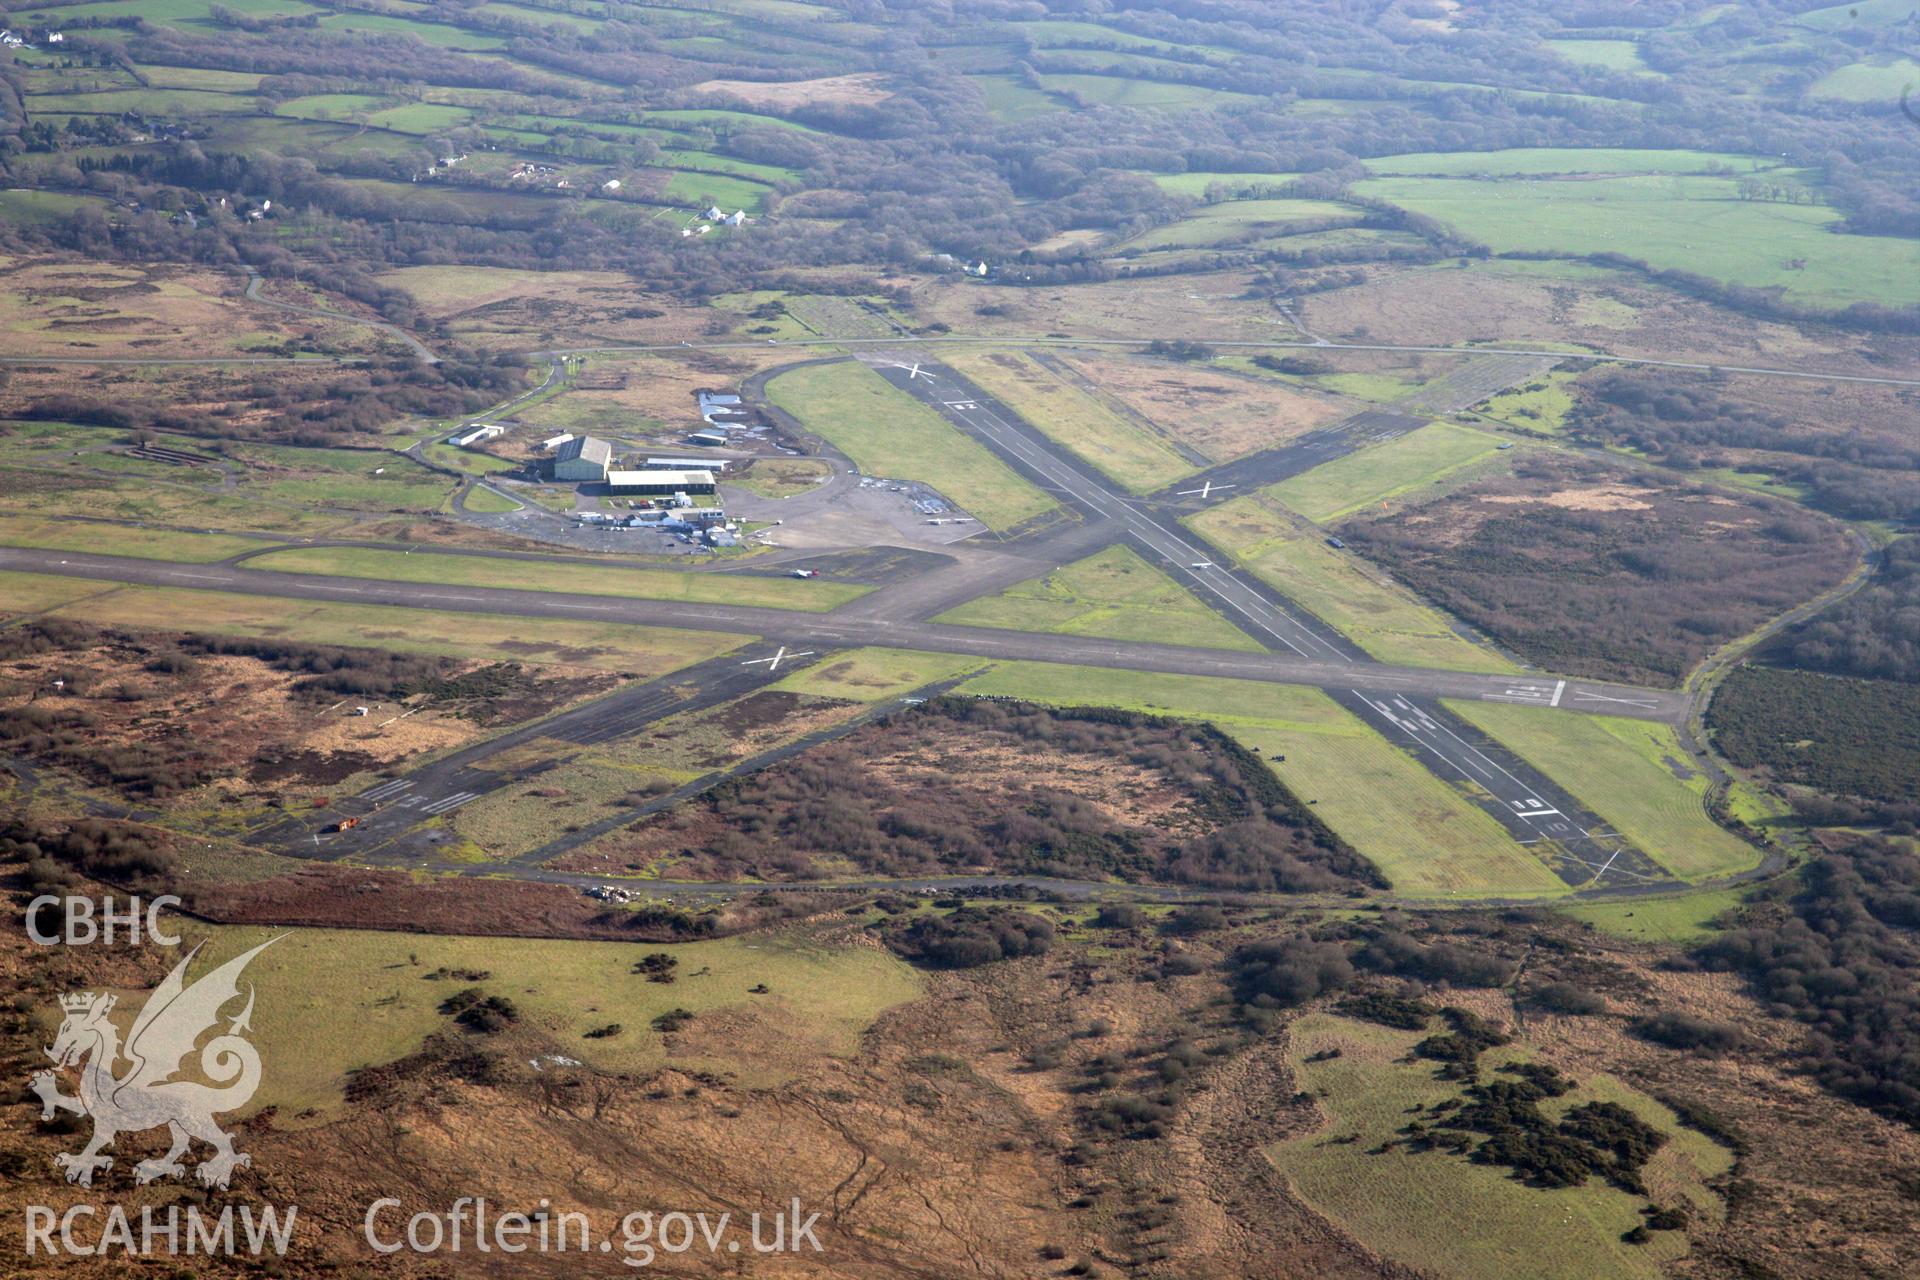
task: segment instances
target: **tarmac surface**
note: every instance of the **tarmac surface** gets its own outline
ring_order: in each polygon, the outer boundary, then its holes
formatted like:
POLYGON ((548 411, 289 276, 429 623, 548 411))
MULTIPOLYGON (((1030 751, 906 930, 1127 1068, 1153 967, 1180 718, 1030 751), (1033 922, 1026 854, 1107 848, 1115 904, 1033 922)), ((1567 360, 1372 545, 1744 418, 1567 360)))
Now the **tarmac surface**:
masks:
MULTIPOLYGON (((763 562, 712 571, 754 574, 818 566, 832 576, 879 583, 876 590, 825 615, 744 606, 698 605, 501 588, 455 587, 254 570, 239 562, 196 564, 0 547, 0 568, 148 585, 540 618, 571 618, 717 631, 749 638, 745 647, 467 747, 318 812, 289 818, 252 838, 293 855, 433 866, 447 833, 434 821, 541 768, 496 768, 488 762, 538 737, 591 746, 636 732, 659 719, 740 698, 832 650, 869 645, 1170 674, 1216 676, 1316 686, 1450 784, 1462 787, 1570 885, 1632 892, 1672 880, 1535 769, 1442 707, 1442 698, 1477 699, 1685 723, 1686 693, 1533 675, 1497 675, 1393 666, 1379 662, 1182 525, 1181 516, 1418 428, 1430 419, 1394 408, 1368 410, 1277 447, 1213 468, 1143 498, 1119 491, 1102 474, 946 365, 874 349, 858 356, 1055 497, 1071 516, 1013 538, 980 538, 908 525, 850 478, 836 454, 834 480, 790 501, 837 526, 827 534, 892 535, 882 547, 783 553, 778 569, 763 562), (1265 647, 1254 653, 948 625, 927 621, 955 605, 1003 590, 1116 543, 1129 544, 1265 647), (318 830, 320 817, 359 819, 344 833, 318 830)), ((1531 376, 1554 361, 1528 352, 1477 358, 1423 390, 1421 413, 1446 412, 1531 376)), ((745 761, 729 773, 762 767, 898 706, 891 701, 844 725, 745 761)), ((510 874, 550 878, 534 864, 601 834, 597 827, 559 839, 517 860, 510 874)), ((599 826, 610 828, 689 797, 716 780, 706 777, 599 826)), ((781 423, 789 435, 805 435, 798 423, 781 423)))
POLYGON ((1602 709, 1633 718, 1679 723, 1687 711, 1685 692, 1576 680, 1555 683, 1554 677, 1506 676, 1399 666, 1304 660, 1286 652, 1252 653, 853 616, 845 612, 813 613, 747 606, 703 605, 501 588, 436 586, 410 582, 261 571, 228 564, 193 564, 82 553, 0 547, 0 569, 103 581, 264 596, 537 618, 579 619, 737 634, 797 648, 812 646, 909 648, 1006 660, 1022 660, 1341 688, 1351 684, 1356 670, 1364 670, 1370 687, 1586 710, 1602 709), (1606 706, 1574 706, 1575 698, 1597 700, 1606 706))
MULTIPOLYGON (((913 356, 902 359, 883 351, 859 356, 890 383, 934 409, 1101 530, 1110 529, 1269 649, 1344 674, 1345 679, 1314 679, 1361 721, 1409 750, 1413 757, 1449 784, 1461 783, 1484 809, 1571 885, 1596 887, 1666 879, 1666 873, 1533 767, 1442 707, 1440 680, 1412 688, 1333 628, 1249 573, 1230 567, 1232 558, 1178 522, 1178 514, 1160 501, 1136 499, 947 365, 913 356)), ((1367 411, 1294 442, 1244 459, 1235 486, 1269 484, 1379 440, 1425 425, 1426 419, 1389 411, 1367 411)), ((1582 709, 1628 714, 1671 707, 1665 695, 1609 693, 1555 679, 1479 676, 1495 684, 1473 697, 1560 708, 1571 694, 1582 709)), ((1506 357, 1496 372, 1469 367, 1449 375, 1457 384, 1435 402, 1484 398, 1490 379, 1530 376, 1540 361, 1506 357)), ((1154 498, 1191 496, 1197 484, 1189 477, 1154 498)), ((1230 500, 1217 484, 1206 500, 1230 500)))

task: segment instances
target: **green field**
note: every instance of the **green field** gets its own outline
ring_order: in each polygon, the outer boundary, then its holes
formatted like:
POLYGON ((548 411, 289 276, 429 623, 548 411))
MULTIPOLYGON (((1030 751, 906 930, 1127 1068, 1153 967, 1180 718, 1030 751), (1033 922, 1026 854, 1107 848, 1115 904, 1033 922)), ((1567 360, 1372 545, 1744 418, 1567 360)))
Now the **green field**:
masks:
POLYGON ((1858 0, 1858 3, 1846 3, 1798 14, 1788 20, 1793 24, 1831 31, 1862 30, 1890 27, 1909 20, 1916 9, 1914 0, 1858 0))
POLYGON ((1711 936, 1715 931, 1711 922, 1742 905, 1749 895, 1742 889, 1721 889, 1674 896, 1650 896, 1604 901, 1563 903, 1555 909, 1608 934, 1639 941, 1691 946, 1711 936))
POLYGON ((472 8, 469 12, 506 18, 519 22, 545 26, 565 27, 589 36, 605 24, 600 20, 542 7, 510 3, 505 0, 488 0, 488 2, 472 8))
POLYGON ((1068 105, 1060 98, 1025 84, 1018 76, 1002 74, 975 74, 967 77, 982 93, 989 111, 1002 120, 1016 122, 1066 110, 1068 105))
POLYGON ((1120 75, 1040 73, 1038 79, 1048 92, 1079 98, 1090 105, 1173 111, 1196 110, 1257 103, 1262 100, 1254 95, 1199 86, 1141 79, 1120 75))
POLYGON ((1682 270, 1750 287, 1779 287, 1791 299, 1832 306, 1871 301, 1896 306, 1920 303, 1920 240, 1842 233, 1840 213, 1825 206, 1739 199, 1735 177, 1674 175, 1594 178, 1574 181, 1413 177, 1375 178, 1355 184, 1355 193, 1385 200, 1448 225, 1495 252, 1554 253, 1575 256, 1617 252, 1662 269, 1682 270))
POLYGON ((323 120, 358 120, 381 109, 388 99, 373 94, 357 93, 330 93, 305 96, 282 102, 274 110, 274 114, 293 118, 323 120))
POLYGON ((702 172, 676 171, 662 190, 663 198, 689 208, 720 207, 727 211, 744 210, 750 213, 760 213, 770 189, 767 185, 747 178, 702 172))
POLYGON ((1284 235, 1290 227, 1331 222, 1357 223, 1363 216, 1359 209, 1327 200, 1270 198, 1225 201, 1202 206, 1180 221, 1154 229, 1125 242, 1123 248, 1133 250, 1204 248, 1261 234, 1284 235))
POLYGON ((1573 715, 1541 708, 1450 700, 1445 705, 1532 764, 1664 868, 1683 880, 1696 881, 1750 869, 1760 863, 1761 851, 1714 823, 1704 808, 1709 781, 1681 747, 1674 729, 1663 724, 1603 716, 1573 715))
POLYGON ((0 545, 210 564, 269 544, 257 540, 214 534, 197 534, 158 529, 130 528, 111 524, 5 516, 0 518, 0 545))
POLYGON ((427 462, 477 478, 518 470, 513 462, 491 454, 450 445, 442 438, 430 437, 421 445, 420 454, 427 462))
POLYGON ((1057 509, 1053 500, 1012 471, 983 446, 964 435, 929 408, 890 385, 873 370, 854 361, 798 367, 769 381, 765 390, 772 401, 843 452, 867 475, 927 483, 991 529, 1002 532, 1057 509))
POLYGON ((1210 188, 1224 187, 1237 199, 1246 192, 1279 187, 1300 177, 1300 173, 1258 173, 1191 171, 1177 174, 1157 174, 1149 175, 1155 183, 1168 192, 1204 200, 1210 188))
POLYGON ((831 468, 822 460, 805 458, 769 458, 756 459, 750 469, 738 476, 729 477, 725 483, 767 498, 783 498, 814 490, 833 475, 831 468))
POLYGON ((722 136, 731 129, 746 128, 781 128, 810 133, 821 132, 810 126, 771 115, 715 108, 711 109, 674 109, 647 112, 645 118, 648 123, 657 123, 666 128, 681 129, 691 126, 710 128, 722 136))
POLYGON ((1319 530, 1302 527, 1264 494, 1231 500, 1185 521, 1192 529, 1232 556, 1233 560, 1339 631, 1381 662, 1474 671, 1513 672, 1520 668, 1494 650, 1466 638, 1441 614, 1396 582, 1368 568, 1352 554, 1329 548, 1319 530))
POLYGON ((381 511, 430 511, 440 509, 456 486, 455 482, 400 454, 382 450, 354 450, 247 444, 231 446, 228 456, 245 465, 239 474, 242 493, 292 507, 345 507, 381 511))
POLYGON ((463 501, 465 508, 474 512, 498 514, 521 509, 523 504, 487 486, 477 484, 468 490, 463 501))
POLYGON ((1008 351, 952 351, 943 354, 946 361, 1033 425, 1134 493, 1154 491, 1198 469, 1165 441, 1112 410, 1085 389, 1062 378, 1030 355, 1008 351))
POLYGON ((869 647, 838 654, 798 670, 771 687, 798 694, 866 702, 875 702, 912 693, 916 689, 972 673, 986 665, 985 660, 954 655, 869 647))
POLYGON ((1640 55, 1639 46, 1634 41, 1613 39, 1561 39, 1545 41, 1558 55, 1570 63, 1612 71, 1630 73, 1646 73, 1651 72, 1640 55))
POLYGON ((237 72, 214 69, 171 66, 139 66, 139 75, 153 88, 197 89, 236 93, 251 93, 257 89, 262 79, 259 73, 237 72))
MULTIPOLYGON (((1459 1083, 1438 1079, 1435 1064, 1412 1058, 1409 1051, 1425 1032, 1399 1030, 1318 1013, 1291 1024, 1288 1049, 1299 1087, 1317 1095, 1328 1124, 1266 1149, 1269 1156, 1307 1202, 1393 1262, 1441 1280, 1658 1280, 1689 1249, 1685 1231, 1656 1232, 1645 1245, 1627 1244, 1620 1236, 1643 1221, 1640 1210, 1650 1198, 1630 1195, 1596 1179, 1581 1187, 1545 1189, 1527 1186, 1503 1170, 1442 1151, 1375 1150, 1398 1136, 1411 1112, 1460 1095, 1459 1083)), ((1650 1197, 1660 1204, 1690 1203, 1710 1223, 1724 1213, 1708 1182, 1731 1169, 1732 1154, 1681 1124, 1668 1108, 1616 1079, 1575 1069, 1576 1090, 1539 1104, 1550 1118, 1589 1101, 1610 1101, 1626 1107, 1669 1137, 1643 1171, 1650 1197)), ((1501 1064, 1530 1058, 1525 1043, 1489 1051, 1482 1059, 1484 1076, 1501 1064)))
POLYGON ((1212 56, 1230 59, 1235 56, 1232 51, 1201 45, 1185 44, 1138 35, 1113 26, 1094 22, 1050 20, 1020 21, 1018 31, 1040 48, 1067 49, 1080 44, 1099 50, 1116 49, 1129 52, 1151 54, 1173 54, 1196 51, 1212 56))
POLYGON ((1112 546, 1086 558, 1010 588, 996 596, 970 601, 940 616, 936 621, 954 624, 1258 652, 1264 647, 1127 546, 1112 546))
POLYGON ((250 114, 256 109, 256 100, 252 96, 195 89, 146 89, 142 88, 54 94, 36 94, 27 99, 28 111, 33 116, 64 113, 102 114, 136 113, 179 116, 197 115, 250 114))
MULTIPOLYGON (((257 19, 302 16, 323 12, 302 0, 232 0, 231 4, 216 0, 104 0, 84 5, 84 16, 89 19, 137 17, 156 24, 169 25, 193 24, 211 27, 211 10, 218 5, 257 19)), ((15 25, 60 28, 64 20, 77 15, 72 7, 12 10, 15 25)))
POLYGON ((609 1072, 643 1072, 667 1065, 741 1073, 742 1083, 777 1084, 780 1069, 751 1051, 749 1035, 737 1057, 723 1038, 670 1057, 650 1021, 677 1006, 701 1015, 728 1011, 764 1028, 762 1014, 814 1051, 850 1057, 861 1034, 882 1011, 919 995, 922 982, 909 967, 879 947, 820 948, 790 934, 670 945, 467 937, 348 930, 224 928, 194 924, 182 932, 211 939, 190 977, 280 932, 286 935, 253 960, 245 976, 260 992, 253 1025, 267 1071, 253 1107, 278 1106, 285 1115, 337 1106, 349 1071, 405 1057, 436 1031, 466 1036, 438 1008, 439 1003, 469 985, 512 999, 524 1025, 552 1039, 558 1051, 609 1072), (658 950, 678 957, 680 979, 669 986, 630 972, 643 952, 658 950), (427 978, 440 968, 483 971, 487 979, 427 978), (582 1033, 616 1022, 624 1029, 618 1036, 587 1040, 582 1033), (772 989, 765 995, 748 994, 760 982, 772 989))
POLYGON ((104 198, 68 194, 59 192, 25 189, 0 189, 0 220, 23 225, 43 225, 63 221, 82 208, 90 208, 104 212, 112 207, 104 198))
MULTIPOLYGON (((523 618, 377 605, 354 605, 281 599, 178 588, 125 587, 39 575, 13 574, 0 581, 28 608, 54 608, 60 617, 132 630, 245 636, 473 659, 587 667, 647 679, 749 644, 751 637, 637 625, 523 618)), ((22 607, 10 593, 4 597, 9 607, 22 607)))
POLYGON ((92 595, 115 590, 113 584, 45 575, 0 571, 0 624, 33 614, 63 606, 92 595))
POLYGON ((1113 706, 1211 723, 1267 758, 1277 774, 1335 830, 1382 870, 1398 893, 1410 897, 1556 897, 1569 887, 1514 840, 1495 819, 1316 689, 1222 678, 1163 675, 1040 663, 1000 663, 960 687, 962 693, 1024 698, 1048 704, 1113 706))
POLYGON ((505 38, 449 25, 415 20, 404 16, 355 12, 330 13, 320 20, 319 26, 326 30, 369 32, 383 35, 410 36, 426 44, 449 49, 488 51, 503 48, 507 43, 505 38))
POLYGON ((1860 62, 1836 69, 1821 78, 1808 90, 1812 96, 1854 102, 1898 103, 1902 92, 1920 86, 1920 63, 1911 58, 1896 58, 1881 62, 1860 62))
MULTIPOLYGON (((109 489, 77 487, 0 496, 0 512, 38 517, 65 516, 97 518, 106 502, 116 518, 124 522, 214 530, 316 536, 350 526, 354 518, 336 512, 329 514, 212 489, 205 483, 184 483, 133 472, 109 489)), ((83 457, 79 463, 94 466, 83 457)), ((182 469, 171 468, 173 476, 182 469)))
POLYGON ((1573 410, 1574 398, 1571 388, 1580 375, 1577 371, 1555 370, 1522 387, 1496 395, 1478 407, 1478 412, 1484 417, 1521 430, 1556 435, 1564 429, 1566 416, 1573 410))
POLYGON ((658 161, 660 165, 679 169, 732 175, 768 184, 797 180, 800 176, 798 172, 788 167, 742 160, 705 151, 669 149, 661 151, 658 161))
POLYGON ((474 113, 463 107, 421 102, 413 102, 376 111, 367 116, 367 124, 399 132, 417 134, 427 134, 455 129, 467 125, 472 119, 474 113))
POLYGON ((400 582, 582 594, 700 604, 728 604, 823 612, 866 594, 872 587, 831 581, 642 569, 570 563, 361 548, 313 547, 272 552, 248 561, 250 569, 289 573, 349 576, 400 582))
POLYGON ((1698 174, 1759 172, 1780 167, 1777 161, 1755 156, 1684 149, 1580 148, 1516 148, 1499 150, 1414 153, 1367 159, 1366 167, 1376 174, 1459 177, 1604 174, 1698 174))
POLYGON ((1497 457, 1502 438, 1477 429, 1437 421, 1408 434, 1342 457, 1290 478, 1264 490, 1287 507, 1318 523, 1326 523, 1429 487, 1469 468, 1497 457))

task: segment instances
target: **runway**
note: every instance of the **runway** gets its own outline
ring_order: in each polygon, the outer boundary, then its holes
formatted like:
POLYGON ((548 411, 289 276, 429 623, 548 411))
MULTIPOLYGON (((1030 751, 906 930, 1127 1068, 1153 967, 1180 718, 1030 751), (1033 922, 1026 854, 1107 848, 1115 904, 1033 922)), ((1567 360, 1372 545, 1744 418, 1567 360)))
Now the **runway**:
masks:
POLYGON ((1278 600, 1264 585, 1227 566, 1220 554, 1151 506, 1112 489, 1109 481, 946 365, 921 360, 905 367, 885 356, 871 362, 884 379, 935 409, 1087 521, 1108 523, 1151 561, 1158 561, 1175 579, 1189 585, 1262 643, 1289 651, 1304 661, 1345 664, 1354 661, 1357 653, 1337 633, 1278 600))
POLYGON ((1524 844, 1542 844, 1542 860, 1574 885, 1652 884, 1661 872, 1534 770, 1443 709, 1441 698, 1488 700, 1680 723, 1687 712, 1685 693, 1548 677, 1509 676, 1393 666, 1374 662, 1344 637, 1251 576, 1223 566, 1218 552, 1184 529, 1165 510, 1112 491, 1104 479, 941 365, 932 379, 896 370, 893 381, 933 406, 1081 515, 1082 526, 1036 536, 1035 546, 1085 554, 1122 539, 1181 579, 1270 651, 1253 653, 938 624, 916 615, 966 599, 1042 563, 1016 555, 975 574, 932 574, 904 589, 900 611, 881 606, 886 589, 830 614, 813 614, 744 606, 697 605, 498 588, 458 587, 253 570, 237 564, 195 564, 0 547, 0 568, 142 585, 536 618, 570 618, 719 632, 750 637, 759 644, 521 729, 369 790, 336 812, 362 818, 359 827, 330 839, 295 819, 257 837, 285 851, 332 857, 436 837, 427 824, 518 778, 479 764, 480 760, 540 735, 588 745, 627 735, 664 716, 736 698, 776 678, 763 662, 781 649, 815 651, 876 646, 1126 670, 1318 686, 1452 785, 1458 783, 1524 844))
POLYGON ((728 633, 799 647, 897 647, 984 657, 1341 688, 1363 678, 1368 687, 1457 698, 1484 699, 1680 723, 1688 705, 1684 692, 1552 677, 1508 676, 1335 660, 1306 660, 1290 652, 1253 653, 851 616, 797 612, 747 606, 701 605, 484 587, 437 588, 409 582, 283 573, 216 564, 196 564, 22 548, 0 548, 0 570, 249 595, 538 618, 578 619, 728 633))
MULTIPOLYGON (((1181 525, 1164 500, 1198 486, 1191 477, 1144 501, 1117 491, 1104 476, 950 367, 923 358, 902 360, 881 352, 861 357, 889 382, 932 408, 1087 519, 1117 528, 1132 545, 1278 656, 1287 653, 1323 672, 1312 679, 1359 719, 1409 753, 1448 784, 1459 787, 1572 886, 1616 886, 1665 880, 1667 874, 1537 770, 1441 706, 1449 680, 1407 682, 1395 669, 1375 662, 1350 640, 1251 574, 1227 567, 1230 558, 1181 525)), ((1383 410, 1365 412, 1323 431, 1234 465, 1248 489, 1267 484, 1424 424, 1425 419, 1383 410)), ((1666 719, 1669 697, 1644 691, 1611 692, 1552 677, 1476 675, 1477 699, 1666 719)), ((1491 379, 1536 370, 1538 362, 1513 360, 1494 370, 1461 370, 1459 394, 1482 398, 1491 379)))
POLYGON ((668 716, 705 709, 745 695, 787 676, 799 663, 786 663, 777 646, 756 644, 621 690, 474 744, 319 810, 309 810, 249 835, 254 842, 296 857, 393 857, 400 841, 416 855, 431 855, 439 831, 415 832, 420 823, 449 815, 489 793, 537 775, 544 765, 504 768, 487 763, 535 740, 548 739, 588 747, 624 737, 668 716), (359 819, 348 831, 324 831, 346 817, 359 819))

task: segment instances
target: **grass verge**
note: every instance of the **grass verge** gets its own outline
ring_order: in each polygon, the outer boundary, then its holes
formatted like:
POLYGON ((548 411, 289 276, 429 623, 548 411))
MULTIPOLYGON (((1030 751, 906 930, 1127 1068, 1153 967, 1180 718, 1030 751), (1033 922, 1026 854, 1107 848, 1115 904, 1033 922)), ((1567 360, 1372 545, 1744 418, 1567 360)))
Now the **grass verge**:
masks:
POLYGON ((1449 700, 1445 705, 1531 763, 1655 861, 1681 879, 1691 881, 1747 870, 1759 864, 1761 851, 1714 823, 1705 808, 1708 777, 1691 763, 1671 725, 1614 717, 1579 715, 1533 707, 1449 700))
POLYGON ((1412 897, 1550 897, 1567 893, 1568 887, 1485 812, 1317 689, 1213 677, 1175 676, 1037 663, 1001 663, 960 686, 963 694, 1017 697, 1054 705, 1113 706, 1211 723, 1264 756, 1279 777, 1387 876, 1397 893, 1412 897))
POLYGON ((1236 562, 1345 635, 1382 662, 1460 670, 1509 673, 1520 669, 1498 652, 1459 633, 1449 619, 1386 576, 1368 570, 1352 555, 1327 546, 1318 530, 1304 529, 1264 493, 1229 501, 1184 521, 1195 531, 1232 555, 1236 562))
POLYGON ((1260 652, 1264 647, 1128 547, 1117 545, 991 596, 968 602, 941 615, 936 622, 1145 642, 1172 642, 1193 646, 1260 652))
POLYGON ((794 672, 771 687, 775 690, 868 703, 907 694, 920 687, 974 673, 986 665, 984 660, 939 653, 867 647, 845 653, 794 672))
POLYGON ((268 545, 256 540, 213 534, 199 534, 147 528, 134 528, 98 523, 17 517, 0 517, 0 544, 17 547, 68 551, 196 563, 211 563, 268 545))
POLYGON ((1370 506, 1418 491, 1495 456, 1502 439, 1487 432, 1449 423, 1432 423, 1408 434, 1321 465, 1264 490, 1286 506, 1319 523, 1328 523, 1370 506))
POLYGON ((1157 489, 1197 469, 1166 443, 1112 411, 1092 395, 1066 381, 1031 356, 1022 353, 957 351, 945 354, 947 362, 1029 422, 1132 492, 1143 493, 1157 489))
POLYGON ((930 409, 890 385, 874 371, 854 361, 796 368, 767 382, 769 399, 844 452, 868 475, 915 480, 933 486, 989 528, 1003 531, 1057 509, 1053 500, 1011 470, 983 446, 958 431, 930 409))
POLYGON ((747 637, 634 625, 520 618, 376 605, 353 605, 267 598, 185 589, 141 587, 106 588, 104 584, 28 575, 5 575, 29 580, 19 598, 43 598, 71 587, 70 603, 48 600, 59 617, 136 630, 280 638, 315 644, 351 646, 475 659, 580 666, 651 678, 749 643, 747 637))
POLYGON ((248 568, 288 573, 344 576, 413 583, 512 589, 674 601, 701 604, 726 604, 824 612, 862 596, 872 587, 817 579, 806 580, 652 570, 363 548, 314 547, 274 552, 249 560, 248 568))

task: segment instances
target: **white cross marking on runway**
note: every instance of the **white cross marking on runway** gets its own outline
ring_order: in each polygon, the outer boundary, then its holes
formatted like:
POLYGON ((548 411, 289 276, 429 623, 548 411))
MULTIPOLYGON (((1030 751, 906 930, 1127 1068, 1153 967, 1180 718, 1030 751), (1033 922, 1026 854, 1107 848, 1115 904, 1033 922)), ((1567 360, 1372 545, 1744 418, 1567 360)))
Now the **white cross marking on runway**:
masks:
POLYGON ((789 656, 797 658, 813 655, 813 651, 802 651, 789 655, 785 646, 781 646, 772 657, 747 660, 740 665, 751 665, 768 664, 769 673, 776 671, 782 660, 789 656))
POLYGON ((1224 490, 1236 487, 1232 484, 1216 484, 1211 481, 1205 481, 1200 489, 1185 491, 1178 491, 1176 496, 1200 496, 1204 501, 1215 487, 1224 490))
POLYGON ((1584 700, 1606 702, 1645 708, 1652 708, 1658 705, 1655 701, 1613 697, 1589 692, 1576 692, 1573 696, 1575 700, 1584 700))

